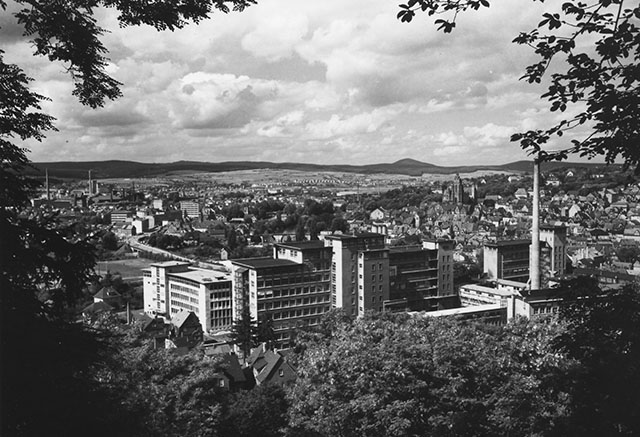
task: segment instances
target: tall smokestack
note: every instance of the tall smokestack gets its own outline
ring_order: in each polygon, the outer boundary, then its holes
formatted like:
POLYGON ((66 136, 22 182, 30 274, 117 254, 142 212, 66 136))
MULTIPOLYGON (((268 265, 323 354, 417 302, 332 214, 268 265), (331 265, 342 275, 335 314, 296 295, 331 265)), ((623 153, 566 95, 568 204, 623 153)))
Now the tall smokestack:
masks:
POLYGON ((93 194, 92 189, 92 185, 91 170, 89 170, 88 173, 88 191, 89 195, 91 195, 93 194))
POLYGON ((45 185, 46 191, 47 201, 50 201, 50 191, 49 182, 48 169, 45 169, 45 185))
POLYGON ((530 260, 530 290, 540 290, 540 239, 539 216, 539 156, 534 160, 533 179, 533 213, 532 234, 530 260))

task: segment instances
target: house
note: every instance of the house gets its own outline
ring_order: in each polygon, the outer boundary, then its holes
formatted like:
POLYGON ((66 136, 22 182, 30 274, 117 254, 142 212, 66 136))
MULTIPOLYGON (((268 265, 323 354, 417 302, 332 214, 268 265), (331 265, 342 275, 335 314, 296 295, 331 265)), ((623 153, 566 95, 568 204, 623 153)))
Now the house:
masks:
POLYGON ((217 355, 216 358, 218 361, 216 365, 219 371, 213 377, 218 387, 226 390, 233 391, 238 389, 247 388, 247 379, 240 364, 236 354, 232 352, 217 355))
POLYGON ((82 313, 82 318, 86 321, 90 320, 97 315, 103 313, 114 311, 113 307, 107 303, 101 301, 95 302, 95 301, 81 310, 81 315, 82 313))
POLYGON ((96 293, 93 297, 94 303, 102 302, 110 305, 114 309, 119 308, 122 304, 122 297, 120 293, 115 290, 112 286, 107 286, 109 287, 104 287, 96 293))
POLYGON ((388 214, 387 211, 382 208, 377 208, 371 212, 370 215, 370 220, 375 221, 381 221, 385 218, 386 218, 388 214))
POLYGON ((527 190, 523 188, 519 188, 515 193, 515 197, 518 199, 527 199, 529 196, 527 190))
POLYGON ((261 385, 267 383, 273 383, 283 385, 295 381, 296 377, 295 371, 291 365, 285 359, 281 352, 266 349, 265 343, 253 350, 247 362, 253 370, 253 374, 257 385, 261 385))
POLYGON ((170 331, 169 336, 165 342, 166 349, 179 349, 179 352, 185 352, 203 341, 203 333, 199 318, 191 311, 182 310, 172 315, 170 323, 170 331))

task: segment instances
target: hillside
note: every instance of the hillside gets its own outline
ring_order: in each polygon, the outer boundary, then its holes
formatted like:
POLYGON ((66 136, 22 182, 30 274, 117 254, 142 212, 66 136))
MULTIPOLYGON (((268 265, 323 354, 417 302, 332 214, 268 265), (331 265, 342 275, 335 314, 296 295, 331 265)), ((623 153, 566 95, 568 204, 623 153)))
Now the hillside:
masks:
MULTIPOLYGON (((370 174, 378 173, 414 176, 419 176, 425 173, 440 174, 471 173, 477 171, 488 170, 514 172, 530 172, 533 164, 529 161, 521 161, 500 165, 457 166, 447 167, 439 166, 410 159, 404 159, 391 163, 387 163, 364 165, 328 165, 292 163, 287 162, 279 163, 256 161, 233 161, 217 163, 184 161, 169 163, 145 163, 118 160, 102 161, 34 163, 35 168, 29 172, 34 176, 43 176, 46 168, 51 178, 70 179, 86 179, 89 169, 95 179, 163 176, 178 172, 209 172, 214 173, 244 170, 271 169, 283 169, 303 171, 325 171, 370 174)), ((603 164, 559 162, 545 163, 545 169, 554 169, 560 167, 601 167, 603 164)), ((616 170, 621 167, 615 165, 616 170)))

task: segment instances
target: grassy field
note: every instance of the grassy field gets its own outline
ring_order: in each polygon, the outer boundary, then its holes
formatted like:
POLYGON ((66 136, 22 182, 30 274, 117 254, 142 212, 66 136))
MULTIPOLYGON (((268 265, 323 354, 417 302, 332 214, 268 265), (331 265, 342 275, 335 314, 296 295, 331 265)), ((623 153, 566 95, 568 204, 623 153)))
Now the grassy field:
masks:
POLYGON ((130 259, 103 261, 98 262, 96 268, 96 272, 103 275, 109 270, 112 274, 119 273, 124 279, 135 278, 142 278, 142 274, 141 269, 148 267, 153 261, 142 258, 132 258, 130 259))

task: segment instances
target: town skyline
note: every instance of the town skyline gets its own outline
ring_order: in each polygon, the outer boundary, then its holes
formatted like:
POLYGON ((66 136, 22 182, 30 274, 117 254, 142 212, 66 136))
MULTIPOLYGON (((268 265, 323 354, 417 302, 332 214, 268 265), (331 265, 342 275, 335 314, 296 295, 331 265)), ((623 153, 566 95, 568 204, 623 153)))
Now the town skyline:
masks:
POLYGON ((212 19, 168 34, 148 27, 119 28, 114 10, 97 9, 97 23, 109 31, 104 37, 110 60, 106 71, 122 83, 123 97, 96 110, 82 107, 71 94, 73 84, 65 77, 64 66, 34 55, 21 29, 6 19, 0 23, 7 61, 19 63, 34 80, 34 90, 52 99, 43 103, 43 110, 56 117, 57 132, 50 132, 44 142, 28 142, 30 160, 41 162, 125 159, 143 162, 258 160, 284 162, 371 164, 396 161, 400 156, 438 165, 499 164, 531 158, 508 138, 515 132, 547 125, 553 120, 546 101, 539 99, 546 85, 531 85, 517 80, 535 57, 529 49, 510 43, 518 33, 532 28, 547 6, 534 4, 525 9, 506 3, 459 18, 458 28, 451 34, 441 34, 426 18, 407 24, 396 20, 397 4, 390 2, 300 4, 281 0, 275 5, 259 3, 240 13, 214 14, 212 19))

